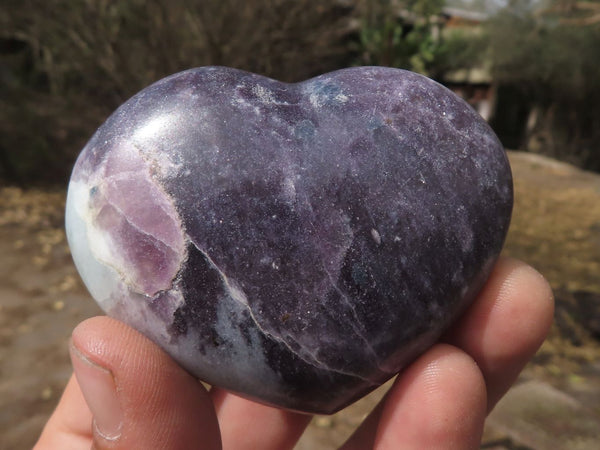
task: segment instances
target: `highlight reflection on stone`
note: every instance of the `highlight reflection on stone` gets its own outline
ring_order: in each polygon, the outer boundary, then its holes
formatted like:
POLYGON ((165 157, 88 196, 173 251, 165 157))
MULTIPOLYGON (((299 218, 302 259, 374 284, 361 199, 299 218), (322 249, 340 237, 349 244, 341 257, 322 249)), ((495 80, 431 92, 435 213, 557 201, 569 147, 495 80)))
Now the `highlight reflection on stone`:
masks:
POLYGON ((431 345, 478 293, 499 254, 509 224, 512 205, 512 179, 504 150, 490 128, 469 106, 445 88, 420 75, 396 69, 369 67, 340 70, 292 85, 233 69, 206 66, 176 74, 147 87, 119 108, 97 131, 78 158, 69 187, 66 222, 73 258, 90 293, 108 314, 124 321, 154 340, 185 368, 203 380, 266 403, 299 411, 329 413, 345 407, 388 379, 431 345))

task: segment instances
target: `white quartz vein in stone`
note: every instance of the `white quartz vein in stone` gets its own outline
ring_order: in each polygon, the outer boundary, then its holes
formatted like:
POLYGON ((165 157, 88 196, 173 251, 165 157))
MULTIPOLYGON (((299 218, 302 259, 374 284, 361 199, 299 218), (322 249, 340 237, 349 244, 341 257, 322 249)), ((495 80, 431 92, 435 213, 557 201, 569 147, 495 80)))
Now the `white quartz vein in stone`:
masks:
MULTIPOLYGON (((356 335, 365 343, 366 347, 376 362, 378 359, 377 354, 368 340, 357 326, 356 323, 359 323, 355 308, 344 293, 340 290, 335 281, 335 279, 329 270, 328 271, 325 258, 322 255, 321 264, 324 271, 327 275, 331 285, 338 293, 342 300, 350 310, 353 317, 353 321, 350 321, 350 326, 356 335)), ((315 221, 314 215, 314 210, 310 201, 307 202, 309 210, 313 216, 309 223, 315 234, 319 234, 313 222, 315 221)), ((343 255, 348 249, 353 238, 350 238, 347 245, 345 246, 344 250, 339 252, 339 255, 343 255)), ((342 259, 342 258, 338 256, 338 266, 342 259)), ((374 222, 369 211, 368 213, 372 222, 374 222)), ((348 219, 341 222, 347 223, 348 219)), ((311 355, 317 360, 319 360, 313 355, 311 355)), ((376 367, 379 367, 378 362, 376 367)))
MULTIPOLYGON (((302 354, 290 347, 289 343, 282 337, 275 336, 267 332, 266 334, 284 345, 301 359, 307 363, 322 370, 325 370, 356 378, 375 385, 380 385, 380 377, 374 377, 374 379, 370 379, 353 372, 334 367, 332 367, 317 357, 314 351, 307 350, 304 345, 289 334, 284 337, 294 342, 303 349, 303 353, 302 354), (310 359, 306 358, 309 354, 310 359)), ((384 374, 388 376, 393 374, 384 374)))
POLYGON ((238 284, 235 280, 228 277, 219 267, 212 259, 206 251, 201 248, 194 242, 190 239, 198 251, 202 254, 209 264, 219 275, 223 283, 224 287, 229 294, 231 298, 239 303, 246 308, 250 309, 248 303, 246 295, 238 284))
POLYGON ((228 277, 215 263, 205 250, 204 250, 196 243, 190 240, 196 248, 206 259, 211 267, 218 273, 222 280, 223 285, 230 297, 241 305, 246 308, 252 320, 260 332, 272 339, 284 345, 291 352, 308 364, 322 370, 327 370, 356 378, 371 383, 378 384, 379 377, 373 380, 363 377, 355 373, 342 370, 338 368, 331 367, 324 362, 318 359, 314 353, 310 351, 300 342, 288 334, 286 337, 296 343, 304 351, 300 352, 292 348, 287 340, 282 336, 278 336, 268 331, 261 326, 248 302, 247 297, 243 291, 234 280, 228 277), (311 358, 306 358, 308 354, 311 358))
POLYGON ((326 272, 332 286, 335 291, 339 294, 340 298, 350 311, 352 315, 352 320, 348 321, 352 329, 359 339, 365 343, 365 347, 372 356, 375 361, 378 359, 377 354, 367 338, 359 328, 356 324, 359 323, 359 319, 356 313, 355 307, 348 299, 347 295, 340 289, 330 273, 324 266, 323 268, 325 272, 326 272))

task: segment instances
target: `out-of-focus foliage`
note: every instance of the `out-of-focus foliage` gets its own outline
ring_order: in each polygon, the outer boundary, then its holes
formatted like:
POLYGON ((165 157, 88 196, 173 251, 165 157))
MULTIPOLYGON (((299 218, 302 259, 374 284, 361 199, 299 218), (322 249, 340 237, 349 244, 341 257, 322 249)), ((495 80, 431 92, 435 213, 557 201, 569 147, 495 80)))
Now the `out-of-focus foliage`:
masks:
POLYGON ((359 63, 389 65, 417 71, 442 81, 453 71, 468 71, 473 69, 489 73, 496 90, 498 102, 492 125, 508 147, 539 151, 593 170, 600 170, 600 0, 509 0, 504 8, 493 10, 485 0, 463 3, 462 7, 468 12, 471 6, 488 17, 478 25, 475 20, 470 26, 449 27, 444 21, 444 0, 362 0, 361 4, 363 23, 360 35, 361 51, 359 55, 359 63))
POLYGON ((572 0, 555 0, 544 8, 524 0, 513 0, 506 9, 502 10, 486 24, 488 43, 488 57, 492 64, 492 75, 495 82, 525 105, 527 125, 521 138, 521 147, 542 151, 547 154, 571 161, 590 169, 600 170, 600 2, 580 2, 572 0))
POLYGON ((399 67, 430 75, 435 68, 437 54, 442 50, 443 42, 440 38, 440 14, 444 5, 444 0, 361 0, 359 6, 361 19, 359 64, 399 67))
MULTIPOLYGON (((122 102, 147 85, 167 75, 191 67, 207 65, 228 65, 288 81, 296 81, 349 65, 386 65, 418 71, 442 81, 452 71, 485 67, 490 69, 504 116, 496 118, 496 130, 507 135, 508 146, 535 149, 600 171, 600 0, 509 0, 508 6, 479 26, 447 28, 443 8, 446 0, 248 0, 4 0, 0 6, 0 184, 64 183, 77 153, 99 124, 122 102)), ((486 0, 474 0, 470 2, 489 14, 486 0)))
POLYGON ((489 64, 489 60, 487 56, 487 50, 489 42, 486 35, 481 27, 475 27, 473 28, 455 28, 445 29, 439 42, 433 63, 430 68, 431 76, 442 81, 450 72, 462 70, 481 69, 487 70, 489 64))
POLYGON ((0 133, 0 179, 10 183, 61 182, 65 180, 75 156, 92 132, 112 110, 137 91, 166 75, 192 67, 206 65, 227 65, 263 74, 286 81, 300 80, 348 64, 346 40, 351 9, 339 1, 312 2, 308 0, 250 0, 242 2, 231 0, 135 0, 121 1, 99 0, 5 0, 0 7, 0 133))

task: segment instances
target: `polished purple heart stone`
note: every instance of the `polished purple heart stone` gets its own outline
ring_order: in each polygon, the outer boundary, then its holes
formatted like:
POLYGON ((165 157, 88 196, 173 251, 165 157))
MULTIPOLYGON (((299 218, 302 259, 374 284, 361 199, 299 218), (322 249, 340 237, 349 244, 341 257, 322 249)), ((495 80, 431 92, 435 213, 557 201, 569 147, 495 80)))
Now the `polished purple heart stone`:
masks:
POLYGON ((509 224, 512 205, 512 178, 504 149, 488 125, 463 100, 430 79, 407 71, 380 67, 360 67, 337 71, 292 85, 227 67, 204 67, 175 74, 146 88, 121 106, 98 130, 77 159, 69 187, 66 217, 67 233, 75 263, 91 294, 106 312, 140 330, 198 378, 265 403, 304 412, 331 413, 343 408, 393 376, 432 344, 476 296, 488 276, 501 249, 509 224))

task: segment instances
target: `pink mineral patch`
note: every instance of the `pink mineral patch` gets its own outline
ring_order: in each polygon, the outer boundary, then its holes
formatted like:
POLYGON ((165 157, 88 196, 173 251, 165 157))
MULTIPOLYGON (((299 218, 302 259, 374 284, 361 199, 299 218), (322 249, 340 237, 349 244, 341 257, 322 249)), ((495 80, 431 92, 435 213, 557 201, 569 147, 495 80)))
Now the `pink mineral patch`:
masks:
POLYGON ((160 291, 170 288, 185 255, 185 243, 181 222, 170 197, 160 187, 157 181, 151 178, 149 165, 133 146, 124 145, 110 154, 103 168, 102 180, 98 187, 98 191, 91 200, 91 207, 94 212, 94 226, 107 235, 110 255, 103 255, 104 262, 112 266, 135 291, 151 296, 160 291))

